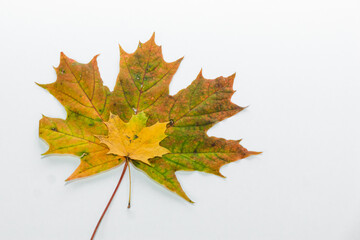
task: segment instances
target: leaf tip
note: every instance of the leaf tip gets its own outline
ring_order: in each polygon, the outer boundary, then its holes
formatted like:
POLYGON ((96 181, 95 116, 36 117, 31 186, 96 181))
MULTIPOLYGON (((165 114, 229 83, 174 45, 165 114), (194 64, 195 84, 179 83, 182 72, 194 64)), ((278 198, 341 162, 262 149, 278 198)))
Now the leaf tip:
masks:
POLYGON ((124 57, 125 56, 129 54, 122 48, 120 44, 119 45, 120 57, 124 57))
POLYGON ((227 177, 225 176, 221 173, 220 172, 219 170, 216 174, 218 176, 225 179, 227 177))
POLYGON ((90 62, 91 63, 96 63, 97 62, 97 58, 101 55, 100 54, 96 54, 92 59, 90 62))
POLYGON ((188 202, 192 204, 196 203, 193 201, 183 192, 184 193, 180 195, 181 194, 179 194, 182 198, 188 202))
POLYGON ((50 153, 50 149, 45 152, 41 154, 41 156, 45 156, 49 154, 50 153))
POLYGON ((155 32, 153 32, 151 37, 150 40, 150 41, 155 42, 155 32))
POLYGON ((79 177, 75 171, 74 173, 72 173, 66 180, 65 178, 65 183, 68 184, 79 178, 79 177))
POLYGON ((65 53, 61 51, 60 54, 60 59, 66 58, 68 57, 64 54, 65 53))
POLYGON ((246 155, 249 156, 254 155, 258 155, 263 153, 263 152, 249 151, 248 151, 246 155))
MULTIPOLYGON (((140 41, 139 40, 138 49, 142 47, 144 45, 148 46, 155 45, 156 45, 155 40, 155 32, 153 32, 152 36, 150 38, 147 42, 143 43, 140 41)), ((160 48, 161 50, 161 47, 160 48)))
POLYGON ((227 77, 230 79, 235 79, 236 75, 236 72, 231 75, 227 77))
POLYGON ((202 74, 203 69, 201 68, 199 73, 198 74, 197 78, 203 78, 203 72, 202 74))
MULTIPOLYGON (((225 84, 232 88, 234 83, 234 78, 235 80, 236 73, 233 73, 233 74, 229 76, 224 78, 224 81, 227 83, 225 84)), ((235 94, 235 89, 234 92, 235 94)))
POLYGON ((38 86, 43 88, 46 89, 46 85, 48 84, 42 84, 35 82, 36 86, 37 84, 38 86))

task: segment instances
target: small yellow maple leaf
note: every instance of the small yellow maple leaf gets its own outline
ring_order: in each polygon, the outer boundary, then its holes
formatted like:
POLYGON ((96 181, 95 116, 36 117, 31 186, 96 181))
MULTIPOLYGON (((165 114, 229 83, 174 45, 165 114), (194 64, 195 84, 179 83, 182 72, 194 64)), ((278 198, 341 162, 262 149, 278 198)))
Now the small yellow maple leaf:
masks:
POLYGON ((146 123, 148 119, 145 113, 142 112, 132 116, 128 123, 123 122, 118 115, 110 113, 109 121, 105 123, 108 128, 108 136, 101 135, 96 137, 103 143, 107 145, 110 150, 107 154, 112 154, 125 157, 146 163, 146 164, 151 165, 148 160, 149 159, 157 156, 161 156, 170 152, 169 150, 159 145, 162 140, 168 136, 165 133, 167 123, 157 123, 146 128, 146 123))

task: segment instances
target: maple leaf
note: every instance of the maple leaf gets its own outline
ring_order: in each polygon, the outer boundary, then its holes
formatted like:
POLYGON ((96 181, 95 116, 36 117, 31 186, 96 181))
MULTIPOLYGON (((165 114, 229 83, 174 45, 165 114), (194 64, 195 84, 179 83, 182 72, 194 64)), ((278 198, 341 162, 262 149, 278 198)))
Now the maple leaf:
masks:
POLYGON ((150 165, 148 159, 170 153, 170 151, 158 144, 166 137, 165 132, 167 123, 157 123, 150 127, 146 127, 146 125, 148 118, 143 112, 132 116, 128 123, 124 123, 117 115, 110 114, 110 120, 104 123, 108 126, 108 136, 97 136, 101 142, 107 145, 110 150, 107 154, 111 154, 120 156, 145 163, 150 165))
MULTIPOLYGON (((259 153, 245 149, 237 141, 207 136, 206 131, 215 124, 245 109, 231 102, 231 98, 234 93, 233 86, 235 75, 213 79, 205 79, 201 72, 190 85, 173 96, 169 95, 169 84, 182 59, 169 63, 165 62, 162 55, 161 47, 155 44, 154 35, 145 43, 139 43, 137 50, 133 54, 126 53, 120 46, 120 70, 113 93, 103 85, 97 65, 97 55, 87 64, 81 64, 61 54, 59 67, 55 68, 58 80, 50 84, 37 84, 47 90, 60 101, 67 111, 66 120, 44 116, 40 121, 39 134, 49 145, 49 150, 43 154, 70 154, 80 157, 81 161, 79 166, 66 181, 93 175, 112 168, 125 162, 125 166, 113 197, 128 166, 132 165, 141 170, 151 178, 188 201, 192 202, 182 189, 175 175, 176 171, 200 171, 222 176, 220 169, 222 165, 259 153)), ((98 224, 106 211, 106 208, 98 224)))

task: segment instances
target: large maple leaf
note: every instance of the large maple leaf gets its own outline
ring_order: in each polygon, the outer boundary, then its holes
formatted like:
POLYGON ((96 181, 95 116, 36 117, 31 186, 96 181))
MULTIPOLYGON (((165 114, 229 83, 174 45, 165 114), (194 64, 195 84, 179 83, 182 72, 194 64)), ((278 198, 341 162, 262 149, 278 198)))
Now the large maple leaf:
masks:
POLYGON ((93 175, 112 168, 125 162, 122 178, 129 163, 141 170, 151 178, 188 201, 192 202, 182 189, 175 175, 175 171, 200 171, 222 176, 219 170, 222 165, 259 153, 248 150, 240 145, 238 141, 209 137, 206 132, 216 123, 241 111, 244 109, 231 102, 231 98, 234 93, 233 86, 235 75, 213 79, 205 79, 200 72, 196 79, 190 85, 173 96, 169 95, 169 84, 182 59, 169 63, 165 62, 162 56, 161 47, 155 44, 154 35, 145 43, 139 43, 137 50, 133 54, 126 53, 120 46, 120 72, 113 92, 103 85, 98 69, 96 56, 87 64, 81 64, 61 54, 59 67, 55 68, 58 80, 50 84, 39 84, 57 98, 66 109, 67 115, 66 120, 44 116, 40 121, 39 135, 51 146, 45 154, 70 154, 80 157, 81 163, 66 181, 93 175))

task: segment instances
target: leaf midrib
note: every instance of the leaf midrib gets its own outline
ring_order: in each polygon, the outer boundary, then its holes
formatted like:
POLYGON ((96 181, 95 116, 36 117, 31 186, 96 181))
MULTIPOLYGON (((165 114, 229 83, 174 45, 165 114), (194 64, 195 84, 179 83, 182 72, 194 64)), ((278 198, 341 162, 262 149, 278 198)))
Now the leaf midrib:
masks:
MULTIPOLYGON (((71 73, 75 79, 78 84, 80 88, 83 92, 85 96, 86 96, 92 107, 100 118, 105 125, 104 120, 94 105, 92 101, 89 97, 85 91, 82 87, 79 81, 73 72, 69 64, 65 58, 65 63, 69 69, 71 73)), ((94 77, 94 86, 95 84, 95 75, 94 77)), ((94 68, 93 71, 94 73, 94 68)))

